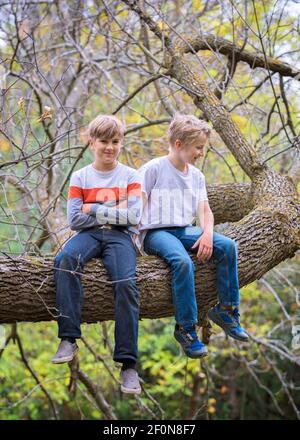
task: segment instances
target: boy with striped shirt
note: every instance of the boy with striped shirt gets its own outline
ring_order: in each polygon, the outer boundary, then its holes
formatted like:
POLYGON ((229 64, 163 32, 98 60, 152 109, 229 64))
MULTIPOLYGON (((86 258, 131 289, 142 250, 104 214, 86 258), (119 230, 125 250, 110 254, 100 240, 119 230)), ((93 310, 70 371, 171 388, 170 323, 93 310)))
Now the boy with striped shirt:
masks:
POLYGON ((67 209, 67 215, 70 228, 79 232, 69 240, 55 259, 54 274, 57 301, 59 334, 61 340, 58 350, 51 362, 56 363, 71 362, 78 350, 76 339, 81 338, 80 322, 83 297, 83 290, 80 276, 86 263, 93 258, 101 257, 113 285, 115 305, 115 347, 113 359, 123 364, 121 371, 121 390, 126 393, 140 394, 141 390, 136 369, 139 309, 138 308, 138 292, 135 281, 136 255, 131 236, 136 233, 141 214, 141 187, 138 173, 133 169, 118 162, 118 157, 123 143, 125 127, 115 116, 100 115, 89 124, 89 145, 94 154, 94 162, 72 174, 69 189, 67 209))

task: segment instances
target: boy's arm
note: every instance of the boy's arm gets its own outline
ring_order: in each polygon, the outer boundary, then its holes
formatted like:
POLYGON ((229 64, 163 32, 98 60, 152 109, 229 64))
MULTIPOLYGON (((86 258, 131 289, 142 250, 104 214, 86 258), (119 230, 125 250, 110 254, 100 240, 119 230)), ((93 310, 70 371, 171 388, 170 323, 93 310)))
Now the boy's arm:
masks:
POLYGON ((142 205, 141 196, 141 188, 140 179, 138 174, 135 170, 130 177, 127 188, 127 199, 120 202, 118 206, 114 207, 108 207, 104 205, 94 204, 96 203, 90 205, 89 210, 90 215, 97 219, 99 223, 104 224, 122 225, 123 226, 136 225, 140 222, 142 205))
POLYGON ((204 233, 211 235, 213 234, 214 222, 214 216, 209 205, 209 201, 202 201, 199 203, 198 210, 198 214, 201 227, 203 229, 204 233))
POLYGON ((93 227, 99 224, 95 218, 82 212, 83 200, 83 194, 81 182, 79 177, 75 173, 71 177, 69 189, 68 193, 67 212, 67 216, 68 224, 71 230, 77 231, 88 228, 93 227))
POLYGON ((203 233, 200 237, 194 244, 191 249, 196 249, 198 246, 197 258, 204 263, 210 259, 212 255, 213 251, 213 235, 214 217, 209 205, 208 201, 200 201, 198 208, 198 213, 201 226, 203 230, 203 233))
POLYGON ((203 233, 200 237, 195 243, 192 247, 192 249, 196 249, 198 247, 197 255, 198 259, 204 262, 208 261, 211 257, 213 252, 213 237, 214 217, 209 205, 205 183, 205 179, 203 175, 203 177, 199 185, 199 202, 197 212, 203 233))
POLYGON ((99 225, 97 219, 90 215, 83 213, 81 209, 83 204, 82 200, 77 198, 69 199, 67 205, 67 213, 68 223, 71 230, 78 231, 84 229, 93 227, 99 225))

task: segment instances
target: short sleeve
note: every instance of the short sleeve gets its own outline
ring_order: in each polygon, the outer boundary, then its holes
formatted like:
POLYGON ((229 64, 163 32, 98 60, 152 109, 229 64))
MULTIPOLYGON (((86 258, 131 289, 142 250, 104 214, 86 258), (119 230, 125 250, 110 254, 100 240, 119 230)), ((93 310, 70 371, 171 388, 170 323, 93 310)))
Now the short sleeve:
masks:
POLYGON ((141 180, 141 186, 142 192, 146 194, 148 198, 157 180, 158 174, 158 163, 151 163, 153 164, 146 165, 140 168, 139 171, 140 176, 141 180))
POLYGON ((206 187, 206 182, 205 177, 202 172, 199 175, 199 182, 197 190, 197 196, 198 202, 204 201, 208 201, 208 199, 206 187))

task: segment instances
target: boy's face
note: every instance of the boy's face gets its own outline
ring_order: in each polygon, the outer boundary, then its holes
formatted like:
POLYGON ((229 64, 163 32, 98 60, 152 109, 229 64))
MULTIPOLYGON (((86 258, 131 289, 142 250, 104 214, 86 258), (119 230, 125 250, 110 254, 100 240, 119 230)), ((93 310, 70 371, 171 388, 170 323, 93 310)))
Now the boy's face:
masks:
POLYGON ((208 140, 207 135, 201 134, 196 140, 191 143, 184 143, 177 139, 174 146, 176 153, 182 162, 191 164, 195 165, 198 159, 204 157, 205 153, 205 147, 208 140))
POLYGON ((122 139, 119 137, 114 137, 110 139, 98 138, 92 139, 90 143, 90 148, 94 153, 95 160, 96 160, 106 165, 110 165, 114 164, 118 157, 122 146, 122 139))

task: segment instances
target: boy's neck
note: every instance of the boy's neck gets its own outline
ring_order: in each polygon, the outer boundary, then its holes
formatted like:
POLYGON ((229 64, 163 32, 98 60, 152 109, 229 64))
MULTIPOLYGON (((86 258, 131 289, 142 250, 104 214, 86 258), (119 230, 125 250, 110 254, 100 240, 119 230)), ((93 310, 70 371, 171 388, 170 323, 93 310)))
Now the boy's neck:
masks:
POLYGON ((184 162, 172 151, 171 150, 167 156, 167 157, 175 168, 182 172, 187 172, 188 170, 188 164, 184 162))
POLYGON ((92 164, 93 168, 94 168, 98 171, 101 171, 106 172, 111 171, 115 168, 117 167, 118 163, 117 159, 114 163, 110 164, 105 164, 101 162, 94 161, 92 164))

